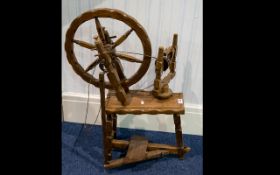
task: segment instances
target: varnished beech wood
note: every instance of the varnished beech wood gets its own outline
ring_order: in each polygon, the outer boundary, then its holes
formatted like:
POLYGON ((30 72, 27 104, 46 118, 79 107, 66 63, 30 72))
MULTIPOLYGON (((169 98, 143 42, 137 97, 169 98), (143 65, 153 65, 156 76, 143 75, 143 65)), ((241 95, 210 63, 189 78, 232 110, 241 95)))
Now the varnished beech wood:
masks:
POLYGON ((168 98, 172 96, 172 91, 169 87, 168 83, 175 77, 176 71, 175 73, 176 59, 176 55, 177 45, 178 35, 174 33, 173 38, 172 46, 169 47, 165 49, 162 47, 159 48, 158 55, 156 62, 155 73, 156 71, 156 77, 154 81, 154 85, 153 94, 156 98, 163 99, 164 99, 168 98), (166 69, 164 66, 168 66, 170 71, 167 76, 162 79, 161 76, 162 72, 166 69), (165 61, 166 65, 163 65, 165 61))
POLYGON ((146 158, 146 153, 148 142, 148 140, 143 137, 139 136, 133 136, 130 141, 126 156, 125 155, 124 162, 126 164, 133 162, 136 162, 147 159, 146 158))
POLYGON ((89 49, 92 50, 96 49, 95 45, 94 45, 90 43, 86 43, 88 42, 73 39, 73 42, 81 46, 89 49))
POLYGON ((95 44, 97 49, 99 53, 101 58, 105 60, 105 66, 108 72, 107 73, 108 78, 110 81, 115 90, 117 99, 121 102, 122 105, 126 105, 128 103, 127 99, 128 101, 127 95, 124 89, 121 85, 119 77, 117 72, 115 68, 113 67, 111 57, 107 54, 106 50, 103 45, 99 38, 97 36, 96 39, 95 44))
MULTIPOLYGON (((112 56, 112 63, 113 63, 116 70, 118 74, 119 78, 121 82, 125 81, 127 79, 125 75, 124 76, 123 67, 119 59, 117 59, 113 54, 112 56)), ((122 86, 124 89, 127 94, 129 91, 129 87, 124 84, 122 84, 122 86)))
POLYGON ((175 127, 176 137, 176 141, 178 149, 178 156, 180 159, 184 159, 184 147, 183 143, 182 134, 181 122, 180 115, 178 114, 174 114, 173 116, 175 127))
POLYGON ((119 102, 115 94, 115 91, 110 91, 107 96, 106 103, 106 113, 109 114, 163 114, 184 114, 185 110, 184 107, 183 98, 183 94, 181 93, 173 93, 172 97, 171 97, 167 99, 158 99, 154 97, 150 91, 133 90, 129 90, 131 91, 126 95, 130 98, 130 102, 128 105, 124 106, 119 102))
POLYGON ((97 29, 98 35, 99 37, 104 44, 106 44, 106 42, 105 33, 103 28, 98 18, 99 17, 95 17, 96 31, 97 29))
POLYGON ((173 72, 169 72, 171 73, 167 73, 169 74, 165 77, 164 78, 162 81, 162 84, 168 84, 171 79, 175 77, 175 73, 173 72))
POLYGON ((112 117, 111 115, 107 115, 106 128, 106 134, 105 145, 104 149, 105 153, 104 162, 105 164, 112 159, 112 141, 113 137, 112 128, 112 117))
POLYGON ((128 164, 135 163, 146 160, 158 158, 168 154, 168 151, 162 150, 156 150, 148 152, 147 151, 146 157, 142 160, 134 161, 127 163, 125 162, 125 158, 122 158, 109 161, 107 164, 104 164, 104 167, 110 169, 110 168, 114 168, 122 166, 128 164))
MULTIPOLYGON (((138 23, 136 19, 125 13, 119 10, 115 9, 103 8, 98 8, 100 9, 91 10, 84 13, 79 16, 73 20, 68 29, 66 33, 65 48, 67 59, 69 63, 72 67, 75 72, 84 80, 89 83, 97 87, 99 86, 98 79, 93 76, 88 72, 84 69, 78 61, 74 52, 74 42, 73 42, 75 34, 77 30, 81 25, 87 21, 92 20, 97 20, 96 26, 102 39, 104 34, 106 39, 106 33, 102 27, 102 19, 107 18, 115 19, 116 20, 121 21, 125 24, 129 26, 130 30, 126 33, 117 39, 116 44, 111 43, 111 47, 122 43, 122 40, 126 38, 133 30, 140 40, 143 48, 143 58, 141 63, 137 62, 140 65, 138 69, 131 77, 127 77, 127 79, 120 77, 121 81, 121 85, 125 88, 130 86, 136 83, 144 76, 148 69, 151 61, 151 43, 149 38, 145 30, 142 25, 138 23)), ((105 81, 105 88, 113 89, 111 82, 105 81)), ((124 59, 128 57, 122 57, 124 59)))
POLYGON ((94 68, 96 66, 102 61, 100 60, 102 59, 98 58, 90 64, 85 70, 85 72, 87 72, 94 68))
POLYGON ((71 24, 66 34, 65 48, 68 61, 79 76, 86 81, 100 88, 100 97, 103 138, 104 168, 114 168, 124 165, 161 157, 168 154, 176 154, 180 159, 184 159, 184 154, 190 151, 189 147, 183 145, 181 122, 180 115, 185 113, 182 93, 173 93, 168 84, 175 75, 176 59, 178 35, 174 33, 172 45, 168 48, 160 47, 159 50, 155 68, 156 77, 154 81, 154 87, 153 91, 129 90, 129 87, 139 81, 148 70, 151 59, 151 45, 147 34, 143 27, 132 17, 121 11, 114 9, 103 8, 91 11, 87 11, 75 19, 71 24), (129 141, 116 139, 117 127, 117 114, 133 114, 137 115, 146 114, 168 114, 173 115, 176 137, 176 146, 156 143, 149 143, 146 138, 139 136, 134 136, 129 141), (117 47, 125 41, 133 31, 134 31, 142 43, 143 51, 143 59, 139 59, 127 54, 117 52, 117 47), (82 24, 89 20, 93 20, 98 34, 94 36, 94 44, 76 39, 74 37, 77 30, 82 24), (98 51, 97 58, 84 69, 78 62, 74 52, 74 44, 80 47, 86 48, 90 51, 94 50, 98 51), (102 23, 102 18, 110 18, 124 22, 129 28, 122 36, 111 36, 102 23), (120 60, 141 64, 139 68, 134 75, 128 78, 124 75, 123 67, 120 60), (112 160, 112 148, 128 150, 124 158, 112 160), (95 69, 97 65, 107 74, 109 81, 104 81, 104 73, 99 73, 99 79, 94 78, 88 71, 95 69), (162 78, 161 75, 168 67, 170 71, 166 77, 162 78), (105 87, 110 89, 106 100, 105 97, 105 87), (114 43, 113 38, 117 38, 114 43))
POLYGON ((116 139, 117 137, 117 115, 116 114, 112 114, 113 128, 113 138, 116 139))
POLYGON ((128 164, 134 163, 154 158, 161 157, 168 154, 176 154, 180 159, 184 159, 184 154, 190 151, 190 148, 183 145, 182 132, 180 118, 180 114, 184 114, 183 93, 173 93, 171 97, 167 99, 159 99, 153 96, 152 92, 148 91, 130 90, 128 94, 130 102, 127 106, 123 106, 116 97, 116 91, 109 91, 106 101, 106 112, 109 116, 113 116, 117 114, 172 114, 174 120, 176 136, 176 142, 177 146, 165 145, 166 144, 149 143, 143 138, 138 140, 134 138, 129 143, 128 141, 112 139, 110 148, 128 149, 126 157, 109 161, 103 166, 106 168, 114 168, 128 164))
MULTIPOLYGON (((111 57, 113 65, 117 72, 120 80, 122 82, 126 80, 127 79, 125 75, 124 76, 123 67, 119 59, 115 56, 115 52, 116 50, 112 47, 112 43, 113 45, 114 43, 107 30, 104 29, 106 28, 103 28, 105 36, 105 38, 106 42, 104 42, 110 44, 105 46, 107 46, 107 51, 109 56, 111 57)), ((125 85, 122 85, 123 89, 124 87, 125 92, 128 92, 129 91, 129 87, 125 85)))
POLYGON ((136 58, 130 55, 123 54, 119 53, 114 54, 119 58, 123 60, 130 61, 128 62, 142 63, 143 61, 136 58))
POLYGON ((117 47, 119 45, 130 35, 133 30, 134 29, 131 29, 129 30, 123 35, 115 41, 112 47, 113 48, 117 47))
MULTIPOLYGON (((166 150, 170 153, 168 154, 179 154, 179 151, 177 150, 181 149, 176 146, 169 145, 165 144, 152 143, 148 143, 147 147, 147 151, 158 150, 158 149, 162 150, 166 150)), ((118 149, 127 149, 129 144, 129 141, 124 140, 120 140, 114 139, 112 141, 112 147, 118 149)), ((189 152, 191 149, 190 147, 184 146, 183 151, 184 154, 189 152)))
POLYGON ((106 122, 107 124, 105 109, 105 95, 104 78, 104 74, 102 71, 99 75, 99 78, 100 82, 99 80, 100 86, 99 84, 100 90, 100 95, 101 111, 101 119, 102 123, 103 139, 103 148, 104 160, 105 158, 104 162, 108 162, 109 161, 107 157, 107 154, 108 150, 106 148, 106 143, 107 145, 106 138, 106 122))

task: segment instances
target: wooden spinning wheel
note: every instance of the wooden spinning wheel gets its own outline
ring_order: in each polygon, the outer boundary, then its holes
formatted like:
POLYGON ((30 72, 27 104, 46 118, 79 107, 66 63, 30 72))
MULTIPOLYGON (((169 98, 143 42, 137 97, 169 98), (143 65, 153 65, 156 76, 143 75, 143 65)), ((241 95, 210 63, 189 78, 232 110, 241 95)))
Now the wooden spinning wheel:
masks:
POLYGON ((144 76, 148 69, 151 61, 151 44, 148 35, 142 26, 132 17, 121 11, 114 9, 104 8, 86 12, 76 18, 71 24, 66 34, 65 48, 68 61, 76 73, 84 80, 100 89, 100 97, 103 137, 104 168, 113 168, 150 159, 158 158, 170 154, 176 154, 180 159, 184 159, 184 154, 190 151, 190 147, 183 145, 182 132, 180 115, 185 113, 183 98, 183 93, 173 93, 169 88, 168 84, 175 75, 177 43, 178 34, 174 34, 172 46, 165 48, 160 46, 155 68, 156 77, 154 81, 154 88, 152 91, 134 90, 129 90, 129 87, 137 82, 144 76), (117 139, 117 115, 122 115, 127 114, 139 115, 146 114, 151 115, 162 114, 173 115, 176 137, 176 146, 163 144, 151 143, 145 138, 140 136, 134 136, 129 141, 117 139), (129 36, 133 31, 140 40, 143 48, 143 59, 138 59, 131 55, 118 52, 117 47, 123 43, 129 36), (121 37, 111 36, 106 28, 102 26, 101 19, 108 18, 120 21, 130 27, 121 37), (97 58, 85 68, 79 63, 74 52, 74 44, 88 49, 98 51, 97 58), (87 42, 74 38, 77 29, 84 23, 90 20, 95 24, 97 33, 93 38, 93 42, 87 42), (122 65, 120 60, 124 60, 130 62, 140 65, 138 69, 133 75, 127 78, 124 74, 122 65), (112 149, 127 149, 126 156, 122 158, 112 159, 112 149), (99 74, 99 78, 96 78, 88 72, 97 66, 99 66, 104 72, 99 74), (162 78, 161 75, 168 67, 170 71, 166 77, 162 78), (105 98, 105 88, 111 89, 105 98), (104 75, 105 71, 109 81, 105 81, 104 75), (111 39, 118 38, 114 41, 111 39))
MULTIPOLYGON (((134 18, 123 12, 115 9, 102 8, 86 12, 76 18, 71 24, 66 34, 65 48, 68 61, 72 66, 74 70, 81 78, 87 82, 92 84, 97 87, 99 87, 99 80, 89 73, 89 71, 98 65, 104 70, 104 58, 99 57, 84 69, 77 60, 76 56, 74 52, 74 44, 84 47, 91 50, 97 50, 96 45, 88 42, 77 40, 74 37, 77 30, 81 25, 87 21, 91 20, 95 21, 95 24, 98 35, 98 37, 101 41, 102 48, 104 48, 106 53, 111 57, 114 68, 116 69, 122 86, 127 91, 128 87, 134 84, 140 80, 144 76, 148 69, 150 64, 151 58, 151 44, 148 36, 145 30, 134 18), (135 32, 142 44, 143 50, 143 59, 141 60, 130 55, 116 52, 116 48, 125 41, 132 32, 135 32), (110 36, 109 32, 103 27, 101 22, 100 22, 102 18, 111 18, 120 21, 124 23, 131 28, 121 36, 116 39, 114 43, 112 40, 115 36, 110 36), (140 64, 141 64, 138 70, 132 76, 127 78, 123 73, 123 69, 121 63, 119 59, 140 64)), ((114 89, 110 81, 105 81, 105 88, 114 89)))

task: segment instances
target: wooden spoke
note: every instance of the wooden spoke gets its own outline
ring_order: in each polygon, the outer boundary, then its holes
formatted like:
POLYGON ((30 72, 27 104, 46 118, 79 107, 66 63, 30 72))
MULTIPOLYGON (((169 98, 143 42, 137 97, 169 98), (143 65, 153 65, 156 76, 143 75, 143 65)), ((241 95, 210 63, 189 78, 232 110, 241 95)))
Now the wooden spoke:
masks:
POLYGON ((72 41, 77 44, 81 46, 89 49, 94 50, 96 49, 96 46, 90 43, 88 43, 84 41, 77 40, 73 39, 72 41))
MULTIPOLYGON (((78 55, 77 55, 74 47, 82 47, 86 48, 90 50, 97 51, 97 45, 90 40, 85 42, 79 40, 79 38, 75 38, 75 35, 79 28, 87 21, 91 21, 94 28, 96 28, 95 33, 91 33, 90 35, 96 34, 98 39, 104 47, 104 54, 109 56, 112 60, 109 66, 112 64, 113 68, 117 71, 121 84, 125 91, 128 91, 129 87, 138 82, 145 74, 148 71, 151 60, 151 50, 152 52, 151 43, 149 37, 143 26, 131 16, 121 11, 116 9, 102 8, 97 8, 97 9, 84 12, 72 21, 66 33, 65 43, 64 45, 67 59, 69 63, 72 67, 75 72, 85 81, 97 87, 100 87, 99 79, 89 73, 100 65, 105 65, 105 59, 103 64, 104 55, 100 54, 100 50, 97 53, 101 60, 100 62, 94 59, 90 62, 84 66, 79 62, 78 55), (127 40, 134 31, 136 37, 140 39, 143 52, 139 57, 128 53, 122 52, 117 52, 117 48, 127 40), (110 19, 124 23, 127 27, 124 32, 120 35, 116 37, 110 35, 110 33, 104 25, 103 19, 110 19), (126 61, 130 61, 132 64, 136 62, 138 69, 135 70, 135 73, 129 76, 122 75, 123 71, 121 67, 122 59, 126 61), (122 53, 118 56, 114 53, 122 53)), ((105 82, 105 88, 110 89, 114 89, 112 81, 108 78, 105 82)))
POLYGON ((98 18, 96 16, 95 21, 96 27, 99 37, 102 41, 104 44, 105 40, 105 35, 103 29, 104 31, 103 27, 102 27, 100 22, 98 18))
POLYGON ((124 54, 118 53, 114 54, 119 58, 123 60, 130 61, 128 62, 133 62, 142 63, 143 61, 136 58, 132 56, 124 54))
POLYGON ((117 47, 119 45, 130 35, 133 30, 134 29, 131 29, 126 32, 126 33, 116 40, 116 43, 115 41, 112 47, 113 48, 117 47))
POLYGON ((99 59, 97 59, 88 66, 85 70, 87 72, 92 69, 97 65, 100 63, 101 59, 97 58, 99 59))

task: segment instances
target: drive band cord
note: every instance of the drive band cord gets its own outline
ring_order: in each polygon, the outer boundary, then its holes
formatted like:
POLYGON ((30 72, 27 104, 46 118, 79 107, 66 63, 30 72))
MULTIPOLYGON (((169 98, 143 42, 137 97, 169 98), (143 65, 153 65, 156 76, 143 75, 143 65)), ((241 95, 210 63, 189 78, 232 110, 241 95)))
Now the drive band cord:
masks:
MULTIPOLYGON (((90 87, 89 89, 91 83, 91 79, 90 78, 90 83, 88 83, 87 99, 86 109, 85 114, 85 120, 81 129, 80 130, 78 135, 74 143, 73 148, 74 149, 82 132, 84 128, 87 128, 86 125, 88 113, 89 105, 89 101, 90 89, 89 91, 90 87)), ((93 124, 94 126, 97 120, 101 109, 101 105, 100 104, 99 109, 97 115, 93 124)), ((95 69, 94 67, 92 74, 93 75, 95 71, 95 69)), ((88 130, 89 132, 90 127, 88 130)))

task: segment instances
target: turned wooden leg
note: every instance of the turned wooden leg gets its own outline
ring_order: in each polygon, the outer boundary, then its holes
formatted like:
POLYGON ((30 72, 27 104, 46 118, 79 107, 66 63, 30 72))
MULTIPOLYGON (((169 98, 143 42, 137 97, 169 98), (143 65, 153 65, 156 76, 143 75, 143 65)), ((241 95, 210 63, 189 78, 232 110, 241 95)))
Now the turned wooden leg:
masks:
POLYGON ((112 158, 112 142, 113 138, 112 129, 112 115, 110 114, 107 115, 106 130, 106 138, 104 150, 105 154, 105 158, 104 163, 106 164, 110 163, 109 162, 112 158))
POLYGON ((108 154, 108 144, 107 137, 105 136, 109 135, 107 133, 107 122, 105 108, 105 87, 104 78, 104 74, 102 71, 99 75, 99 83, 100 91, 101 107, 101 117, 102 121, 103 141, 103 149, 104 159, 104 163, 107 163, 109 161, 108 154))
POLYGON ((176 138, 177 147, 179 148, 178 153, 178 155, 179 159, 184 159, 184 151, 183 140, 182 133, 181 124, 180 115, 178 114, 174 114, 173 117, 175 126, 176 138))
POLYGON ((116 139, 117 133, 117 114, 112 114, 113 128, 113 138, 116 139))

